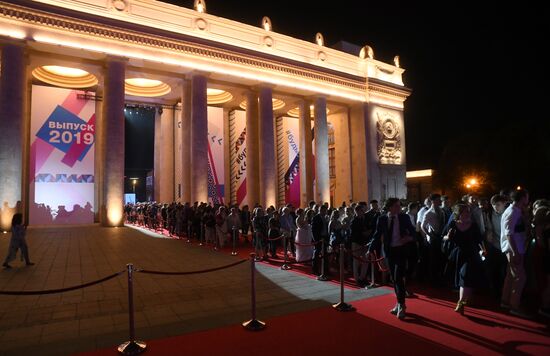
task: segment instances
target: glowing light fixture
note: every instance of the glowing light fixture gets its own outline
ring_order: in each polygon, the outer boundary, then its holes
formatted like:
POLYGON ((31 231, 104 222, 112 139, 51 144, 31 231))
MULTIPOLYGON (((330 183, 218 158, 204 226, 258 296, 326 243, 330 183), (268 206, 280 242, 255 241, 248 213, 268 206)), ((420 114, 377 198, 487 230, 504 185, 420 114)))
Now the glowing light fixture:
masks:
POLYGON ((209 105, 218 104, 222 104, 230 101, 233 99, 233 95, 230 93, 224 90, 211 88, 207 88, 207 102, 209 105))
POLYGON ((433 175, 433 170, 431 169, 424 169, 426 170, 407 171, 406 174, 406 178, 412 178, 429 177, 433 175))
POLYGON ((144 78, 129 78, 125 80, 125 93, 129 95, 145 97, 157 97, 162 96, 171 92, 171 87, 162 81, 144 78))
POLYGON ((262 19, 262 27, 267 31, 271 31, 272 29, 272 24, 270 18, 266 16, 265 15, 262 19))
POLYGON ((464 185, 467 189, 474 189, 478 188, 481 184, 481 183, 480 179, 474 176, 469 177, 465 178, 464 185))
POLYGON ((60 66, 55 66, 51 65, 53 66, 43 66, 42 68, 48 72, 54 74, 62 76, 73 77, 81 77, 85 76, 89 74, 88 72, 77 68, 66 67, 60 66))
MULTIPOLYGON (((287 114, 288 116, 297 118, 301 115, 300 114, 299 106, 288 111, 287 114)), ((313 118, 314 116, 314 105, 310 105, 310 117, 313 118)), ((331 112, 327 106, 326 113, 327 115, 331 112)))
POLYGON ((38 80, 55 86, 67 88, 88 88, 98 84, 97 78, 92 74, 84 70, 76 68, 59 66, 50 65, 38 67, 32 71, 32 75, 38 80))
MULTIPOLYGON (((286 105, 284 101, 279 99, 273 98, 272 97, 273 106, 273 110, 276 110, 281 109, 286 105)), ((242 101, 239 106, 244 110, 246 110, 246 101, 242 101)))
POLYGON ((516 188, 517 191, 518 189, 518 191, 522 189, 522 188, 519 184, 516 188))
POLYGON ((206 13, 206 4, 205 0, 195 0, 194 3, 194 8, 197 12, 202 13, 206 13))
POLYGON ((23 39, 26 38, 26 33, 22 31, 12 29, 8 29, 0 28, 0 35, 4 35, 8 37, 19 39, 23 39))

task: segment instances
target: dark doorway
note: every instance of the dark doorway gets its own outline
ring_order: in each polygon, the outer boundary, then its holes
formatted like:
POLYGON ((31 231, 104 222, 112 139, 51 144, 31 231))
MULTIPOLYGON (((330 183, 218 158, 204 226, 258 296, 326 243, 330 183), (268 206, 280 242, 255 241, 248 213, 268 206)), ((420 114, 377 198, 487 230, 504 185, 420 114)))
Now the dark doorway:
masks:
POLYGON ((147 201, 146 187, 147 177, 147 173, 153 170, 154 166, 154 138, 155 118, 156 108, 146 106, 126 105, 124 110, 125 122, 125 193, 136 193, 136 201, 140 202, 147 201))

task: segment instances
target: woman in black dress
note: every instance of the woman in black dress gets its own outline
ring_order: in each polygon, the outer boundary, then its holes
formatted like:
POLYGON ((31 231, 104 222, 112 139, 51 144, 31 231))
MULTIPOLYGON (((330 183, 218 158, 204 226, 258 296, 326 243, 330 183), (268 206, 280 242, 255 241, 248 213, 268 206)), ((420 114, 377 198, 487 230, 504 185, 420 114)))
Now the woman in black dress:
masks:
POLYGON ((455 311, 463 315, 465 306, 474 288, 478 288, 483 286, 483 279, 484 273, 480 251, 484 251, 482 243, 483 239, 476 224, 472 219, 470 210, 468 206, 464 204, 457 204, 453 209, 453 220, 450 225, 448 234, 444 236, 444 240, 451 240, 455 246, 452 253, 453 259, 456 264, 455 277, 457 285, 460 286, 459 299, 455 311))

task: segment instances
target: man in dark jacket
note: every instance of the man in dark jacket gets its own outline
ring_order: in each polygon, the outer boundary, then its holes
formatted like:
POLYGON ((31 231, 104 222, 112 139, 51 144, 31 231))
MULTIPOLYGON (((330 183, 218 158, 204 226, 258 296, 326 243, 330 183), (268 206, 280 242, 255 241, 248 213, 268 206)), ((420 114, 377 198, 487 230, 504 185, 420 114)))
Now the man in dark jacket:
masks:
POLYGON ((312 263, 312 270, 313 274, 326 276, 328 273, 328 262, 326 258, 326 247, 327 247, 329 242, 327 214, 327 208, 324 204, 320 208, 319 213, 313 217, 312 222, 312 233, 314 242, 320 242, 315 245, 314 254, 314 259, 312 263), (324 260, 325 258, 324 270, 320 272, 322 261, 318 258, 322 255, 324 260), (323 245, 320 241, 325 241, 324 245, 325 249, 322 249, 323 245))
POLYGON ((397 305, 390 312, 395 315, 400 319, 404 319, 406 310, 405 301, 405 284, 406 266, 414 236, 415 230, 408 215, 401 212, 399 199, 395 198, 389 198, 386 203, 385 209, 388 214, 381 215, 378 219, 375 232, 369 250, 369 255, 375 251, 380 251, 381 244, 383 243, 384 255, 387 259, 397 299, 397 305))

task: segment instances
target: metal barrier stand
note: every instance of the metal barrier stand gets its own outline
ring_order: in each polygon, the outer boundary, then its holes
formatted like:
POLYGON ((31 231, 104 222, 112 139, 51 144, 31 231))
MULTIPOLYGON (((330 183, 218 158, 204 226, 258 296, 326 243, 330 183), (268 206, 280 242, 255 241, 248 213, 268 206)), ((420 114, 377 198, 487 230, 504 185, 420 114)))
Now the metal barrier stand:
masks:
POLYGON ((344 268, 345 248, 344 243, 340 244, 340 302, 333 305, 334 308, 338 311, 344 312, 353 311, 355 310, 355 308, 349 304, 345 303, 344 300, 344 268))
POLYGON ((283 234, 283 238, 284 254, 284 262, 282 266, 281 265, 281 270, 289 270, 292 268, 288 263, 288 250, 287 235, 285 234, 283 234))
POLYGON ((322 247, 321 255, 320 255, 322 259, 321 260, 321 273, 317 278, 318 281, 327 281, 331 278, 328 278, 325 274, 325 260, 327 252, 327 251, 325 247, 325 239, 321 240, 321 249, 322 247))
POLYGON ((231 255, 235 256, 237 255, 236 246, 236 234, 237 228, 238 227, 234 226, 232 228, 232 235, 233 239, 232 244, 232 250, 231 255))
POLYGON ((127 264, 128 278, 128 291, 129 313, 129 329, 130 337, 129 341, 119 345, 118 349, 119 353, 126 355, 135 355, 140 354, 146 351, 146 343, 142 341, 135 340, 134 312, 133 291, 133 264, 129 263, 131 264, 127 264))
POLYGON ((265 322, 260 321, 256 319, 256 299, 255 276, 255 254, 251 252, 250 256, 251 266, 251 319, 247 321, 242 323, 242 326, 246 329, 250 331, 259 331, 265 329, 265 322))
POLYGON ((367 287, 366 285, 366 289, 371 289, 379 287, 379 286, 380 285, 376 284, 375 277, 375 268, 377 261, 376 263, 376 258, 373 260, 371 259, 370 267, 371 271, 371 282, 367 287))

